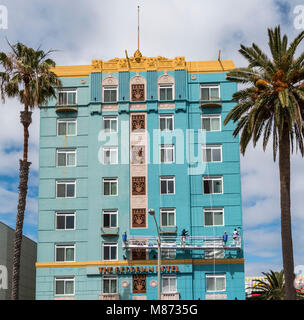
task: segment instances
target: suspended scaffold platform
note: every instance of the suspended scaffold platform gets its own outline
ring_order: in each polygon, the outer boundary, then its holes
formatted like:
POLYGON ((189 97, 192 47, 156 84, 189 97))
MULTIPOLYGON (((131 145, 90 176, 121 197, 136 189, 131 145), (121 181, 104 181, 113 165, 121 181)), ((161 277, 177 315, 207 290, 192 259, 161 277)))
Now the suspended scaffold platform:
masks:
MULTIPOLYGON (((213 249, 234 250, 241 250, 241 240, 239 236, 237 239, 229 240, 225 243, 221 238, 217 237, 197 236, 189 236, 185 237, 181 236, 171 237, 173 236, 168 237, 160 236, 161 249, 189 250, 209 250, 213 249)), ((123 249, 158 249, 158 237, 152 237, 138 236, 136 237, 132 237, 123 242, 123 249)))

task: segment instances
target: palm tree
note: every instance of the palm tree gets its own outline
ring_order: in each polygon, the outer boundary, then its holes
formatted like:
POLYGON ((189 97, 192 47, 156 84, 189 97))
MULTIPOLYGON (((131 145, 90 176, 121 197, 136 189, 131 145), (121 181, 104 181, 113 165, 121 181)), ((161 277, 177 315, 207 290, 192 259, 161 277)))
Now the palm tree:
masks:
POLYGON ((295 301, 296 293, 293 283, 294 279, 294 267, 290 204, 290 154, 294 149, 294 142, 296 146, 296 150, 300 150, 301 155, 304 156, 303 135, 304 97, 304 53, 296 58, 295 53, 304 36, 304 32, 300 33, 288 47, 288 36, 281 37, 280 26, 273 29, 268 29, 269 45, 272 56, 271 60, 254 42, 250 48, 242 45, 239 51, 249 62, 248 67, 235 69, 227 74, 227 79, 245 85, 243 89, 234 94, 233 99, 237 104, 228 114, 224 122, 225 126, 231 120, 238 122, 233 134, 235 138, 241 131, 240 145, 243 156, 251 139, 254 147, 262 135, 264 152, 271 136, 273 140, 273 155, 275 162, 278 149, 279 153, 280 189, 281 209, 281 230, 283 265, 286 282, 286 299, 295 301))
MULTIPOLYGON (((275 272, 271 270, 270 271, 269 273, 261 273, 265 276, 265 280, 253 280, 256 284, 257 290, 260 294, 257 296, 251 297, 250 300, 284 300, 285 298, 285 288, 284 275, 284 271, 283 269, 279 272, 275 272)), ((299 290, 296 294, 296 298, 299 300, 303 300, 304 299, 304 295, 299 290)))
POLYGON ((28 129, 32 120, 32 110, 46 103, 49 98, 56 97, 55 87, 60 87, 60 81, 50 68, 55 66, 55 62, 47 57, 52 51, 45 52, 39 49, 35 50, 19 42, 14 45, 9 44, 12 51, 9 53, 0 52, 0 64, 2 67, 2 72, 0 72, 0 84, 2 101, 5 102, 5 98, 17 98, 24 107, 24 110, 20 112, 20 121, 24 129, 24 143, 23 160, 20 159, 19 179, 19 192, 14 245, 13 270, 12 275, 12 299, 17 301, 19 293, 19 282, 20 260, 24 216, 28 186, 28 179, 30 163, 28 160, 28 147, 29 133, 28 129))

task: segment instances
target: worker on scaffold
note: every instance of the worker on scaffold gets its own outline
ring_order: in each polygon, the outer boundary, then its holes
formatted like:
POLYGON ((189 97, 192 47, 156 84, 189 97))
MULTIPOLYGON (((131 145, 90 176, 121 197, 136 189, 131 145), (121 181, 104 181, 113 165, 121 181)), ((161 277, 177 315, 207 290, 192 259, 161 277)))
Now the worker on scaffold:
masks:
POLYGON ((186 245, 186 236, 188 236, 188 231, 184 229, 182 230, 181 239, 181 245, 184 246, 186 245))

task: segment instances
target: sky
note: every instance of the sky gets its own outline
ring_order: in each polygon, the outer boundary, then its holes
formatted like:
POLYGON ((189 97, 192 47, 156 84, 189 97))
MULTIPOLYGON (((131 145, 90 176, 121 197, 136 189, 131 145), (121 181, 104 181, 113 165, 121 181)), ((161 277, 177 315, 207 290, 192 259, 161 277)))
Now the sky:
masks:
MULTIPOLYGON (((67 65, 90 64, 92 59, 108 60, 117 57, 123 58, 126 48, 130 57, 137 48, 137 4, 141 7, 140 50, 144 56, 164 56, 170 58, 184 55, 187 61, 216 60, 220 49, 222 59, 232 59, 237 67, 245 66, 246 62, 238 52, 240 44, 249 45, 256 43, 268 54, 267 28, 280 25, 291 41, 301 30, 297 29, 302 20, 298 19, 298 26, 294 23, 297 16, 294 12, 296 5, 304 5, 304 1, 254 0, 250 1, 238 0, 119 0, 26 0, 0 0, 0 5, 6 6, 8 13, 8 29, 0 29, 0 51, 8 51, 7 39, 12 43, 20 41, 36 49, 40 46, 43 50, 56 49, 52 56, 58 65, 67 65)), ((282 269, 280 226, 279 178, 278 163, 273 162, 271 143, 264 153, 261 146, 249 146, 245 156, 241 156, 244 249, 245 255, 245 276, 256 276, 271 269, 277 271, 282 269)), ((18 195, 18 171, 23 145, 23 133, 19 118, 21 107, 16 100, 7 100, 5 104, 0 102, 1 115, 0 120, 0 220, 14 228, 18 195)), ((304 215, 302 211, 304 188, 303 158, 295 153, 292 157, 292 173, 291 182, 293 237, 295 265, 304 265, 304 252, 302 248, 304 240, 304 215)), ((30 128, 30 171, 29 188, 24 228, 24 234, 32 239, 37 240, 38 183, 39 151, 39 110, 33 113, 33 122, 30 128)), ((303 52, 304 41, 298 49, 303 52)))

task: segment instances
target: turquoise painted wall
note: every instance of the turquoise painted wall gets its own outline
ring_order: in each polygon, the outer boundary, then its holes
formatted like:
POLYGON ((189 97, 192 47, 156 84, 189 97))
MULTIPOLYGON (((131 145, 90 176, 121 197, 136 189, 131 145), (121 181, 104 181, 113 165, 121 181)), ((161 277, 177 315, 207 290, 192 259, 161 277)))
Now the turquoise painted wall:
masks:
MULTIPOLYGON (((72 113, 58 114, 55 111, 56 100, 49 101, 48 108, 41 108, 40 137, 39 206, 38 229, 38 262, 54 262, 55 243, 76 243, 76 261, 101 261, 102 241, 118 242, 118 260, 123 260, 124 251, 121 246, 121 235, 125 230, 129 235, 142 236, 154 236, 156 231, 153 217, 148 216, 148 228, 144 231, 130 228, 130 196, 129 192, 130 170, 128 164, 108 165, 101 164, 97 156, 106 141, 98 139, 100 132, 103 128, 102 116, 107 115, 118 115, 118 133, 107 137, 119 145, 119 160, 123 148, 129 149, 128 143, 120 144, 122 140, 122 123, 129 127, 129 81, 136 73, 121 72, 111 74, 119 80, 119 93, 118 112, 113 111, 101 112, 102 100, 101 81, 109 74, 93 73, 88 77, 61 79, 65 88, 77 88, 78 111, 77 115, 77 136, 65 137, 57 135, 57 118, 70 118, 72 113), (101 237, 102 209, 118 209, 119 236, 101 237), (55 214, 56 210, 76 210, 76 229, 69 231, 55 231, 55 214), (56 199, 55 194, 56 179, 76 179, 76 199, 56 199), (57 148, 77 148, 77 166, 68 168, 56 168, 56 152, 57 148), (112 197, 102 195, 102 177, 117 177, 119 182, 118 196, 112 197)), ((157 110, 157 80, 164 72, 149 71, 139 73, 147 79, 147 129, 153 143, 153 130, 158 128, 159 114, 174 114, 174 127, 184 132, 188 129, 195 129, 193 146, 196 151, 201 147, 197 133, 201 126, 201 114, 221 113, 222 128, 221 132, 207 132, 206 137, 207 144, 222 144, 223 163, 209 163, 205 173, 189 176, 188 172, 189 166, 185 160, 180 164, 148 164, 148 207, 155 209, 158 222, 160 218, 159 212, 160 208, 176 208, 176 219, 178 236, 183 228, 189 230, 191 235, 221 236, 226 230, 230 238, 234 229, 242 226, 239 144, 238 138, 232 138, 233 124, 223 125, 223 120, 233 105, 231 101, 232 95, 236 90, 236 84, 225 81, 225 73, 188 74, 182 70, 168 72, 175 80, 175 109, 165 110, 157 110), (220 83, 222 107, 201 109, 199 105, 200 87, 203 83, 220 83), (202 179, 204 175, 223 175, 224 187, 224 195, 202 195, 202 179), (224 207, 225 225, 222 227, 204 227, 203 218, 203 208, 224 207), (175 176, 175 195, 159 195, 159 176, 175 176), (196 75, 193 81, 191 75, 196 75)), ((204 299, 206 293, 205 282, 205 274, 210 272, 225 273, 226 277, 228 299, 245 299, 244 265, 240 264, 211 265, 181 265, 177 284, 181 299, 204 299)), ((75 276, 75 299, 97 299, 101 291, 101 275, 87 275, 86 268, 37 268, 36 299, 54 299, 54 276, 75 276)), ((132 282, 129 275, 119 277, 119 290, 121 299, 132 299, 131 287, 125 289, 121 288, 121 281, 126 279, 132 282)), ((176 259, 187 258, 204 259, 204 252, 179 251, 176 259)), ((150 280, 157 279, 156 274, 147 276, 147 299, 157 299, 157 288, 150 288, 150 280)), ((190 142, 186 136, 180 138, 178 134, 172 137, 175 148, 182 144, 186 145, 190 142)), ((224 257, 228 258, 243 258, 243 252, 234 250, 224 257)), ((159 158, 159 148, 150 151, 150 160, 154 155, 159 158)), ((170 133, 164 133, 161 141, 171 138, 170 133)))

